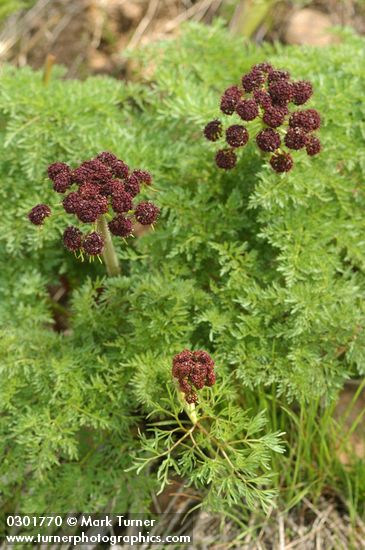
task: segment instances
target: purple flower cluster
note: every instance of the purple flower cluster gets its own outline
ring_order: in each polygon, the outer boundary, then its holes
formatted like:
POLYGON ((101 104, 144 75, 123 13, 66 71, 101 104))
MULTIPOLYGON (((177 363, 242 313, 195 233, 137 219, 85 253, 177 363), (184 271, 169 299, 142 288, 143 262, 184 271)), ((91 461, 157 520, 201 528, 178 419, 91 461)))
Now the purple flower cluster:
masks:
MULTIPOLYGON (((237 119, 246 122, 259 120, 262 126, 255 137, 255 142, 260 150, 267 153, 272 153, 270 160, 271 167, 277 172, 286 172, 292 169, 294 163, 291 153, 283 148, 294 150, 306 149, 307 155, 312 156, 318 154, 321 149, 321 143, 313 132, 319 129, 321 121, 319 113, 313 109, 293 110, 293 106, 302 106, 310 99, 313 93, 312 84, 308 81, 291 81, 289 72, 275 69, 268 63, 260 63, 252 67, 248 74, 243 75, 239 86, 234 85, 225 90, 220 100, 220 109, 223 114, 229 116, 236 115, 237 119)), ((224 130, 223 124, 218 118, 207 124, 204 129, 204 136, 210 141, 215 142, 225 138, 225 146, 216 152, 215 158, 217 167, 227 170, 234 168, 237 162, 237 150, 247 144, 249 140, 249 133, 245 125, 239 124, 230 125, 224 130)))
POLYGON ((198 398, 196 391, 201 389, 205 386, 213 386, 216 380, 214 369, 214 362, 208 353, 202 350, 196 351, 183 350, 173 358, 172 376, 178 380, 180 390, 185 394, 185 399, 189 404, 197 402, 198 398))
MULTIPOLYGON (((83 251, 90 256, 98 255, 103 251, 104 243, 104 237, 96 231, 96 223, 100 216, 114 212, 113 217, 108 224, 110 232, 114 235, 125 238, 131 235, 133 231, 133 219, 143 225, 153 224, 159 216, 159 208, 152 203, 145 200, 134 206, 133 201, 140 192, 142 185, 151 185, 152 179, 150 172, 139 169, 131 171, 127 165, 110 152, 102 152, 95 158, 84 162, 73 171, 67 164, 60 162, 55 162, 48 167, 48 177, 52 181, 54 191, 61 194, 66 194, 62 201, 63 208, 69 214, 73 214, 82 224, 94 224, 93 230, 85 235, 76 226, 70 226, 65 229, 63 236, 63 241, 66 248, 73 252, 83 251)), ((46 217, 52 213, 48 205, 40 204, 34 207, 27 216, 34 225, 42 225, 46 217)))
POLYGON ((32 208, 28 215, 29 220, 35 225, 42 225, 44 221, 47 217, 51 215, 51 210, 49 206, 45 204, 39 204, 32 208))

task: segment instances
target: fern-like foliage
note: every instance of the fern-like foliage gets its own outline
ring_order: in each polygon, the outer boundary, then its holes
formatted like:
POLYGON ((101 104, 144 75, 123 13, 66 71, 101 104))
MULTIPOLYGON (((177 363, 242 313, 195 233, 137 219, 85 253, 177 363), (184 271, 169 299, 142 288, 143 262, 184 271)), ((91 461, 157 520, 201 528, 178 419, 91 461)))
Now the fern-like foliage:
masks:
POLYGON ((135 470, 139 473, 148 466, 157 468, 156 477, 162 491, 168 483, 172 473, 189 480, 192 485, 206 493, 204 504, 214 511, 222 512, 222 499, 231 510, 239 509, 247 505, 252 511, 261 507, 267 511, 275 496, 275 491, 270 487, 271 483, 270 462, 271 452, 282 453, 284 449, 280 442, 281 433, 270 433, 262 434, 266 424, 265 412, 253 416, 234 403, 234 395, 228 378, 226 382, 220 380, 219 388, 209 392, 208 399, 201 398, 201 415, 197 424, 191 425, 190 420, 182 421, 178 397, 172 394, 167 384, 164 392, 169 398, 160 398, 160 402, 155 404, 150 416, 167 419, 162 421, 157 419, 149 425, 146 434, 141 434, 142 451, 137 454, 134 464, 128 471, 135 470), (229 407, 224 406, 228 395, 230 398, 229 407))
POLYGON ((127 84, 107 78, 90 78, 83 82, 64 81, 59 69, 45 88, 40 73, 28 69, 0 68, 0 193, 2 208, 0 223, 0 309, 1 313, 0 458, 1 489, 6 508, 29 511, 104 509, 113 501, 115 510, 146 508, 151 491, 177 473, 203 491, 206 504, 219 511, 245 504, 267 506, 272 500, 268 469, 271 452, 281 451, 276 431, 266 430, 261 410, 246 410, 244 392, 257 392, 274 383, 283 399, 311 400, 315 395, 331 400, 346 378, 365 371, 364 319, 365 261, 363 176, 365 171, 363 90, 365 83, 363 67, 364 39, 344 31, 340 43, 320 51, 308 48, 247 45, 228 35, 220 23, 208 28, 193 23, 175 40, 158 43, 134 55, 142 71, 149 66, 144 84, 127 84), (60 244, 61 217, 53 217, 41 228, 31 228, 25 215, 36 202, 58 202, 44 174, 48 163, 61 160, 74 165, 104 150, 110 150, 134 167, 143 166, 153 173, 157 200, 163 214, 155 229, 126 247, 122 241, 117 245, 124 276, 106 281, 102 264, 80 264, 60 244), (312 80, 316 91, 310 104, 323 114, 323 152, 313 160, 297 154, 295 171, 282 177, 272 172, 252 145, 243 150, 237 169, 227 174, 216 170, 213 147, 201 137, 204 124, 218 115, 219 94, 254 63, 265 60, 290 69, 294 77, 312 80), (170 374, 172 356, 184 348, 205 349, 216 359, 218 379, 215 388, 202 397, 200 426, 192 430, 179 406, 170 374), (69 288, 66 304, 52 298, 50 290, 63 275, 69 288), (62 334, 53 330, 56 313, 65 317, 67 328, 62 334), (126 472, 135 459, 147 461, 150 467, 126 472), (152 413, 150 429, 145 417, 152 413))

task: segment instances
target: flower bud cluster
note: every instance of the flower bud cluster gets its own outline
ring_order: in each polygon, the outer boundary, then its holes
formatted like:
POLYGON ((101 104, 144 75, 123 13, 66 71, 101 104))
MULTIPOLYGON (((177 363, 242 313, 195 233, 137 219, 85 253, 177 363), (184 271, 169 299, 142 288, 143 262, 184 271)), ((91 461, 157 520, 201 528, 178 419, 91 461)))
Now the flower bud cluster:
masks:
POLYGON ((197 402, 198 398, 196 391, 201 389, 205 386, 213 386, 216 380, 214 369, 214 362, 208 353, 202 350, 196 351, 184 350, 173 358, 172 376, 178 380, 179 388, 185 395, 185 399, 189 404, 197 402))
MULTIPOLYGON (((237 119, 246 123, 256 120, 255 142, 258 148, 265 153, 271 153, 270 162, 271 167, 277 172, 286 172, 292 169, 294 163, 290 150, 306 149, 307 155, 312 156, 318 154, 321 149, 321 143, 313 132, 319 129, 321 121, 319 113, 313 109, 305 109, 295 110, 297 106, 302 106, 310 99, 313 93, 312 85, 308 80, 292 81, 289 72, 275 69, 268 63, 261 63, 253 66, 249 72, 242 76, 240 85, 230 86, 222 95, 220 101, 220 110, 224 115, 229 116, 235 115, 237 119), (257 132, 257 121, 261 127, 257 132)), ((226 144, 216 152, 215 159, 217 167, 227 170, 234 168, 237 162, 237 151, 248 143, 250 136, 245 124, 232 124, 225 129, 221 120, 215 119, 207 124, 204 129, 205 138, 213 142, 224 140, 226 144)))
MULTIPOLYGON (((103 252, 104 238, 97 230, 96 222, 102 216, 112 214, 112 218, 108 224, 110 232, 114 235, 124 238, 130 236, 133 231, 133 220, 143 225, 151 225, 156 221, 159 215, 159 208, 149 201, 143 201, 134 206, 133 201, 140 192, 143 185, 148 186, 152 184, 152 178, 149 172, 139 169, 131 171, 127 165, 110 152, 101 152, 96 158, 83 162, 76 168, 72 170, 68 165, 62 162, 55 162, 48 167, 48 177, 52 181, 54 191, 65 195, 62 201, 62 205, 66 213, 74 215, 81 224, 93 224, 92 231, 84 235, 80 229, 72 225, 66 228, 63 235, 63 241, 66 248, 73 252, 81 251, 90 256, 98 255, 103 252)), ((31 222, 36 225, 42 225, 46 217, 52 213, 48 205, 38 204, 29 212, 28 217, 31 222)))

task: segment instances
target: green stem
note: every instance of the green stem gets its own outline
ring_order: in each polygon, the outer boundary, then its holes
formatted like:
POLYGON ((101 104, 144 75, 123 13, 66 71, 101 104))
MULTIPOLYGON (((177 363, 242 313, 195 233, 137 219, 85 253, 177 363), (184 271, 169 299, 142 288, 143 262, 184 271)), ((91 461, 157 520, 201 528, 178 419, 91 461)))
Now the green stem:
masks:
POLYGON ((114 247, 108 226, 106 219, 104 215, 103 215, 98 218, 97 223, 97 228, 100 233, 104 239, 104 248, 102 254, 103 259, 106 266, 107 274, 111 277, 120 275, 121 271, 119 263, 114 247))
POLYGON ((230 23, 230 29, 233 34, 242 35, 247 38, 251 38, 262 24, 265 22, 276 3, 276 0, 241 0, 238 4, 233 17, 230 23))
POLYGON ((180 398, 184 406, 184 408, 194 426, 197 424, 198 420, 195 405, 194 403, 190 404, 187 403, 185 399, 185 394, 182 392, 180 392, 180 398))
POLYGON ((54 64, 56 59, 54 55, 50 54, 48 54, 44 65, 43 78, 43 83, 46 87, 48 85, 51 75, 52 68, 54 64))

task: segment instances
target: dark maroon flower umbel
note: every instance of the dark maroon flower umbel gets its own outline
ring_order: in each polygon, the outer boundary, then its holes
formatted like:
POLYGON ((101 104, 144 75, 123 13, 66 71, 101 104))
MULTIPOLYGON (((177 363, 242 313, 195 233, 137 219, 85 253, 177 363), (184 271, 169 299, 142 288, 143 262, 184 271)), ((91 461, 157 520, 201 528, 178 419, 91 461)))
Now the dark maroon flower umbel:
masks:
POLYGON ((71 185, 72 182, 71 177, 71 173, 64 171, 60 172, 54 176, 53 181, 54 183, 53 188, 56 192, 61 193, 65 193, 71 185))
POLYGON ((122 237, 127 237, 131 235, 133 227, 132 222, 129 218, 120 215, 111 220, 108 225, 110 232, 114 235, 122 237))
POLYGON ((205 137, 210 141, 222 143, 224 138, 228 147, 220 146, 215 156, 216 165, 225 170, 233 169, 237 164, 237 151, 249 141, 249 124, 243 126, 234 122, 240 119, 248 123, 255 120, 254 129, 256 134, 256 144, 260 150, 266 153, 275 153, 270 162, 273 169, 278 172, 284 172, 290 170, 293 166, 293 159, 287 150, 299 150, 306 148, 308 155, 312 156, 320 152, 321 148, 319 139, 311 134, 320 127, 320 114, 314 109, 296 110, 296 106, 303 105, 310 99, 313 94, 312 84, 305 80, 292 81, 289 71, 274 68, 271 64, 265 62, 254 65, 248 73, 242 76, 240 85, 233 85, 226 89, 221 98, 220 107, 222 112, 227 115, 232 116, 235 121, 227 127, 223 124, 222 120, 214 120, 207 124, 204 130, 205 137), (258 119, 262 124, 262 129, 257 131, 258 119))
POLYGON ((110 169, 103 163, 96 159, 83 162, 79 167, 72 172, 72 181, 78 184, 89 183, 102 184, 112 179, 112 175, 110 169))
POLYGON ((272 156, 270 160, 270 163, 272 167, 276 172, 280 173, 287 172, 291 170, 293 166, 293 161, 291 156, 289 153, 281 152, 283 153, 278 153, 272 156))
MULTIPOLYGON (((159 208, 150 202, 144 201, 135 206, 133 201, 143 186, 149 186, 153 183, 151 174, 145 170, 136 169, 131 172, 127 164, 112 153, 106 151, 99 154, 93 159, 85 161, 73 170, 66 164, 62 162, 55 162, 48 167, 48 176, 52 180, 54 190, 58 193, 64 193, 68 192, 61 202, 66 213, 73 215, 83 224, 93 224, 91 231, 85 238, 78 227, 70 226, 65 229, 63 236, 63 241, 66 248, 73 252, 82 251, 91 256, 103 253, 104 243, 107 239, 107 226, 113 235, 125 238, 131 235, 133 231, 133 221, 137 221, 147 226, 155 222, 159 213, 159 208), (107 225, 103 215, 114 212, 118 214, 107 225)), ((52 213, 47 205, 41 204, 34 207, 28 214, 29 220, 36 225, 41 225, 46 217, 52 213)))
POLYGON ((215 158, 217 166, 222 169, 228 170, 233 169, 236 164, 237 160, 237 157, 235 153, 232 149, 224 149, 218 151, 215 158))
POLYGON ((70 251, 74 252, 80 249, 82 245, 82 233, 77 227, 71 226, 66 228, 63 234, 63 238, 64 246, 70 251))
POLYGON ((285 114, 282 109, 273 107, 272 106, 267 108, 264 112, 263 117, 263 122, 272 128, 276 128, 282 125, 284 121, 285 117, 285 114))
POLYGON ((252 92, 253 90, 261 88, 261 85, 266 81, 266 76, 263 71, 261 71, 257 66, 252 68, 251 72, 250 72, 242 77, 242 86, 246 92, 252 92))
POLYGON ((279 133, 271 128, 267 128, 262 130, 257 134, 256 139, 257 144, 262 151, 267 152, 273 152, 279 148, 281 142, 279 133))
POLYGON ((246 121, 250 121, 255 119, 259 114, 258 105, 254 99, 245 99, 238 102, 236 106, 236 111, 242 120, 246 121))
POLYGON ((96 222, 96 221, 99 216, 99 210, 96 205, 91 202, 82 200, 80 207, 77 212, 77 216, 79 220, 80 221, 84 223, 91 223, 96 222))
POLYGON ((132 209, 132 196, 127 193, 126 191, 122 190, 122 191, 115 193, 112 197, 112 207, 115 212, 120 213, 127 212, 132 209))
POLYGON ((264 63, 261 63, 254 65, 252 69, 255 70, 257 70, 265 73, 270 74, 273 72, 273 68, 271 64, 267 62, 262 62, 264 63))
POLYGON ((289 81, 282 79, 275 81, 271 83, 268 90, 272 100, 274 104, 281 105, 285 105, 291 100, 293 96, 293 92, 292 85, 289 81))
POLYGON ((80 193, 76 192, 71 192, 64 198, 62 203, 65 211, 70 214, 75 214, 79 210, 80 204, 82 200, 80 193))
POLYGON ((234 125, 229 127, 226 131, 226 140, 228 144, 232 147, 236 148, 244 146, 248 142, 249 136, 247 129, 241 125, 234 125))
POLYGON ((189 404, 197 402, 198 398, 196 390, 200 390, 205 386, 213 386, 216 380, 214 369, 214 361, 207 352, 201 350, 197 351, 184 350, 173 358, 172 376, 178 380, 180 390, 185 394, 185 399, 189 404))
POLYGON ((99 154, 98 154, 96 158, 96 159, 105 164, 108 166, 111 166, 114 162, 118 160, 116 156, 113 154, 109 152, 103 152, 99 154))
POLYGON ((308 81, 300 81, 292 83, 293 99, 293 103, 296 105, 302 105, 308 101, 312 95, 313 91, 312 84, 308 81))
POLYGON ((131 197, 134 197, 138 195, 140 191, 140 183, 138 177, 132 174, 125 180, 125 182, 124 187, 126 192, 130 194, 131 197))
POLYGON ((49 177, 53 182, 55 177, 56 176, 60 173, 71 173, 71 171, 70 167, 66 164, 62 162, 55 162, 48 166, 47 172, 49 177))
POLYGON ((307 141, 307 135, 304 130, 300 128, 295 127, 293 128, 289 128, 286 135, 284 140, 285 144, 289 149, 298 150, 302 148, 306 145, 307 141))
POLYGON ((111 164, 111 168, 113 175, 117 178, 128 178, 129 168, 122 160, 117 159, 111 164))
POLYGON ((83 243, 83 249, 88 255, 93 256, 101 254, 104 244, 104 240, 101 234, 96 232, 92 232, 84 238, 83 243))
POLYGON ((317 130, 320 126, 321 121, 319 113, 313 109, 306 110, 294 112, 291 116, 289 120, 289 125, 292 127, 299 127, 308 132, 317 130))
POLYGON ((265 109, 267 109, 272 106, 272 101, 270 96, 268 92, 264 90, 254 90, 253 95, 254 98, 257 104, 258 105, 265 109))
POLYGON ((72 180, 72 172, 70 168, 67 164, 61 162, 57 162, 50 165, 47 170, 48 176, 53 182, 53 187, 56 192, 61 193, 65 193, 67 189, 71 186, 72 180))
POLYGON ((42 225, 46 217, 50 216, 51 212, 51 210, 49 206, 44 204, 38 204, 29 212, 28 217, 32 224, 37 225, 42 225))
POLYGON ((160 211, 159 208, 150 202, 145 201, 138 204, 135 211, 135 217, 138 222, 143 225, 149 225, 154 223, 157 219, 160 211))
POLYGON ((210 141, 214 142, 218 140, 221 136, 223 131, 223 127, 221 122, 217 119, 210 122, 205 126, 204 130, 204 134, 206 138, 210 141))
POLYGON ((140 184, 151 185, 152 183, 152 178, 151 174, 147 171, 139 169, 133 170, 132 175, 132 176, 136 177, 140 184))
POLYGON ((281 80, 289 80, 290 76, 290 74, 288 71, 278 70, 277 70, 274 69, 269 72, 268 79, 269 83, 281 80))
POLYGON ((307 153, 309 156, 313 156, 317 154, 321 151, 321 144, 319 139, 315 136, 310 135, 307 140, 306 149, 307 153))
POLYGON ((242 95, 242 91, 236 86, 232 86, 225 91, 221 98, 220 108, 223 113, 230 115, 235 111, 235 108, 242 95))

